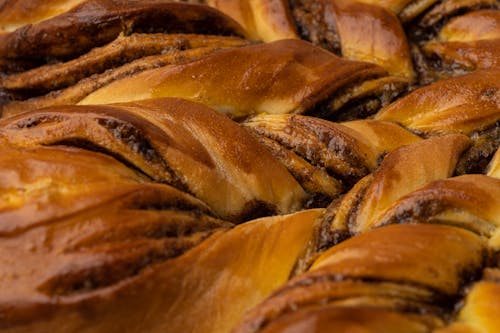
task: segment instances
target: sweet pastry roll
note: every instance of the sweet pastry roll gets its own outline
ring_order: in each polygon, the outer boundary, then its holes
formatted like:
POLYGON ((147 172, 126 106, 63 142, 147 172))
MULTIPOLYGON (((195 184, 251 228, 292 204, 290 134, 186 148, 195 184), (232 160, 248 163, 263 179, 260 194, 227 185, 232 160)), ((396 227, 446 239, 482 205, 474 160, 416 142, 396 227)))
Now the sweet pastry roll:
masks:
POLYGON ((174 51, 188 48, 188 41, 177 35, 151 34, 133 34, 129 36, 120 35, 117 39, 102 47, 94 49, 80 57, 66 62, 42 66, 17 74, 10 75, 1 79, 0 84, 5 90, 17 90, 43 93, 72 85, 84 78, 96 73, 100 73, 109 68, 115 67, 134 60, 141 57, 154 54, 167 53, 174 51))
POLYGON ((420 18, 418 23, 420 27, 429 28, 433 26, 436 27, 439 23, 443 23, 447 19, 458 13, 463 13, 468 11, 480 9, 485 8, 498 8, 498 2, 491 0, 460 0, 458 1, 445 1, 437 3, 420 18))
POLYGON ((478 69, 491 68, 493 67, 498 68, 500 64, 498 60, 500 53, 500 38, 495 39, 487 39, 464 43, 465 42, 430 42, 425 45, 423 49, 426 54, 430 57, 438 57, 445 66, 445 70, 457 72, 460 74, 464 71, 472 71, 478 69))
POLYGON ((450 70, 461 68, 469 71, 482 68, 498 67, 498 60, 500 53, 500 13, 496 10, 478 10, 455 18, 445 25, 438 35, 438 40, 426 43, 423 47, 424 53, 429 57, 439 58, 443 64, 447 66, 450 70))
MULTIPOLYGON (((307 111, 322 117, 332 117, 337 120, 351 120, 368 116, 387 105, 407 88, 410 74, 392 73, 400 65, 380 63, 385 69, 363 63, 344 61, 299 41, 290 40, 244 48, 240 51, 224 53, 220 56, 207 57, 188 66, 186 60, 195 60, 219 48, 238 46, 246 44, 242 39, 214 37, 206 38, 214 42, 190 52, 176 50, 200 47, 191 41, 202 39, 195 36, 186 36, 190 45, 169 45, 176 36, 148 33, 156 31, 152 25, 147 30, 148 34, 137 33, 129 36, 132 31, 125 31, 125 35, 112 42, 108 40, 90 45, 79 53, 65 56, 74 58, 63 63, 42 66, 22 73, 4 77, 0 83, 0 90, 6 103, 2 108, 4 114, 14 114, 25 110, 55 105, 83 103, 96 104, 128 101, 150 97, 167 96, 181 97, 195 100, 216 108, 237 119, 255 113, 302 113, 307 111), (280 85, 282 76, 293 77, 294 88, 290 89, 289 83, 285 89, 280 85), (270 99, 260 100, 255 96, 266 90, 270 90, 270 99), (128 88, 131 84, 138 85, 137 94, 131 94, 128 88), (246 60, 233 63, 227 63, 227 57, 246 60), (261 87, 261 82, 269 82, 274 87, 261 87), (232 91, 242 85, 246 92, 232 91), (224 82, 228 87, 219 90, 220 82, 224 82), (168 64, 178 64, 177 69, 172 66, 160 69, 168 64), (150 54, 164 53, 170 49, 171 53, 154 56, 150 54), (123 91, 122 86, 127 86, 126 97, 123 91), (203 85, 196 79, 203 76, 203 85), (210 69, 222 67, 217 72, 210 69), (232 102, 238 96, 239 103, 232 102), (87 80, 93 73, 98 75, 87 80), (251 77, 249 82, 241 81, 251 77), (235 104, 241 105, 237 110, 235 104), (276 78, 270 80, 270 75, 276 78), (97 47, 89 51, 92 46, 97 47)), ((350 57, 361 60, 369 60, 371 55, 350 57)), ((18 59, 33 61, 37 58, 27 55, 18 59)), ((377 59, 391 60, 397 58, 378 55, 377 59)), ((38 48, 36 42, 25 47, 38 48)), ((90 5, 86 2, 72 10, 90 5)), ((389 45, 407 45, 388 41, 389 45)), ((363 43, 370 50, 373 43, 363 43)), ((190 32, 194 29, 179 29, 183 32, 190 32)), ((395 54, 406 54, 399 49, 395 54)), ((170 4, 188 6, 187 4, 170 4)))
POLYGON ((289 213, 300 209, 307 200, 307 195, 284 166, 279 162, 245 130, 224 116, 202 105, 178 99, 157 99, 127 104, 105 106, 64 106, 23 113, 17 116, 6 118, 0 123, 0 135, 17 147, 36 147, 42 145, 61 145, 81 147, 89 150, 102 151, 133 167, 152 180, 168 184, 192 194, 204 202, 218 215, 226 219, 239 222, 264 215, 289 213))
POLYGON ((474 173, 484 173, 489 161, 500 145, 500 128, 498 124, 500 117, 500 94, 498 90, 497 78, 500 73, 498 69, 491 69, 487 70, 479 70, 469 74, 439 81, 429 86, 418 89, 382 110, 374 117, 379 120, 394 121, 414 132, 424 136, 444 135, 450 133, 464 133, 473 139, 471 147, 461 158, 457 167, 457 174, 474 173))
POLYGON ((394 225, 375 229, 347 240, 329 249, 318 258, 307 273, 295 277, 286 285, 275 292, 257 307, 248 313, 243 321, 233 332, 284 332, 288 330, 327 332, 338 327, 342 333, 357 328, 372 332, 401 330, 406 332, 406 327, 417 332, 429 332, 433 329, 444 326, 448 313, 440 307, 458 296, 464 280, 468 276, 477 274, 481 269, 486 251, 485 242, 472 232, 450 226, 410 224, 406 225, 394 225))
POLYGON ((498 89, 498 81, 499 69, 490 69, 475 72, 453 78, 441 80, 428 86, 417 89, 378 112, 374 119, 396 122, 409 129, 424 136, 441 135, 452 133, 461 133, 467 135, 494 127, 500 118, 500 93, 498 89))
POLYGON ((378 219, 374 227, 390 224, 417 221, 421 223, 432 223, 454 225, 487 237, 491 237, 500 225, 500 183, 499 179, 483 175, 471 174, 432 182, 400 199, 378 219))
POLYGON ((0 234, 4 235, 18 232, 35 225, 42 224, 47 220, 72 214, 96 204, 105 199, 117 196, 109 189, 113 186, 147 183, 148 179, 139 173, 108 156, 70 147, 42 147, 22 149, 11 145, 6 141, 2 140, 2 153, 0 157, 0 173, 1 199, 0 214, 2 222, 0 226, 0 234))
POLYGON ((494 36, 498 19, 494 13, 498 6, 498 2, 493 0, 462 0, 458 1, 439 1, 407 26, 409 38, 413 44, 411 48, 415 67, 419 75, 420 84, 427 84, 445 77, 456 76, 481 68, 487 68, 498 67, 497 60, 499 55, 498 38, 494 36), (467 34, 463 34, 466 25, 474 25, 467 34), (486 34, 478 33, 482 28, 486 34))
POLYGON ((431 315, 406 315, 406 316, 382 309, 374 309, 368 306, 355 308, 331 306, 323 306, 313 309, 309 309, 305 311, 291 314, 272 322, 259 332, 272 333, 283 332, 300 332, 306 330, 313 332, 333 332, 346 333, 361 329, 365 332, 370 333, 382 332, 391 333, 403 332, 414 333, 420 333, 429 332, 429 326, 426 322, 431 315))
POLYGON ((64 59, 77 56, 89 51, 93 47, 100 46, 113 40, 121 33, 129 34, 133 32, 198 33, 217 35, 233 35, 242 36, 246 33, 234 20, 216 10, 206 6, 182 3, 175 3, 151 0, 146 1, 130 0, 113 1, 109 0, 88 0, 66 12, 52 18, 33 25, 24 26, 10 33, 0 34, 0 58, 15 59, 29 58, 34 59, 64 59))
POLYGON ((353 184, 369 172, 369 167, 365 161, 365 157, 371 153, 371 147, 364 142, 356 139, 350 130, 340 125, 315 118, 296 115, 261 115, 249 119, 244 123, 246 127, 258 134, 265 137, 297 155, 301 156, 305 160, 333 175, 342 183, 353 184))
MULTIPOLYGON (((26 99, 22 92, 16 93, 12 90, 5 94, 4 101, 4 105, 0 105, 0 110, 3 116, 8 116, 24 112, 28 110, 57 105, 68 105, 75 104, 94 91, 114 81, 146 70, 179 63, 183 63, 192 61, 219 50, 220 46, 216 47, 202 47, 194 49, 175 51, 170 53, 147 56, 118 67, 109 69, 104 72, 87 77, 66 88, 54 91, 41 96, 26 99)), ((63 76, 59 80, 55 77, 58 73, 58 70, 46 72, 42 72, 38 79, 34 78, 31 74, 27 72, 29 79, 23 82, 36 85, 38 84, 49 85, 52 79, 57 83, 71 81, 76 68, 70 66, 62 65, 60 67, 63 76)), ((15 80, 19 78, 25 78, 25 73, 18 75, 11 75, 15 80)), ((93 71, 91 68, 87 68, 78 74, 82 74, 93 71)), ((4 81, 7 84, 12 83, 9 75, 4 81)), ((32 71, 38 72, 38 68, 32 71)), ((28 89, 28 92, 34 92, 28 89)))
POLYGON ((402 146, 411 144, 422 140, 421 138, 404 128, 392 122, 383 121, 368 119, 364 119, 340 123, 344 126, 354 130, 360 140, 366 140, 373 148, 376 154, 368 155, 366 161, 372 166, 372 170, 380 164, 382 156, 402 146))
POLYGON ((395 150, 386 156, 379 167, 375 171, 358 182, 344 198, 337 208, 336 214, 330 227, 332 233, 341 235, 361 233, 373 228, 384 215, 399 199, 433 181, 448 178, 453 175, 459 156, 470 146, 470 140, 462 135, 449 135, 421 141, 395 150))
MULTIPOLYGON (((41 94, 74 85, 79 81, 92 75, 102 73, 110 69, 122 66, 137 59, 155 55, 159 55, 156 59, 166 59, 160 55, 179 54, 179 51, 202 48, 212 50, 216 48, 235 47, 247 44, 244 39, 232 37, 173 34, 133 34, 128 36, 122 35, 105 46, 95 48, 83 55, 70 61, 41 66, 30 70, 0 78, 0 87, 8 91, 18 91, 31 94, 41 94)), ((159 62, 154 65, 159 66, 159 62)), ((94 75, 93 80, 97 79, 94 75)))
POLYGON ((256 138, 266 146, 280 162, 284 164, 304 188, 310 193, 315 193, 316 198, 311 204, 324 207, 339 195, 349 189, 359 180, 375 169, 381 157, 388 152, 400 146, 421 140, 419 137, 394 124, 386 122, 365 120, 338 124, 316 118, 298 115, 266 115, 262 114, 248 119, 242 124, 248 129, 256 134, 256 138))
POLYGON ((425 1, 414 1, 414 4, 407 6, 410 7, 418 2, 426 4, 426 8, 410 20, 402 19, 405 24, 410 39, 420 45, 439 36, 442 28, 459 17, 475 11, 480 12, 486 9, 498 9, 498 3, 494 0, 469 0, 447 1, 423 0, 425 1))
POLYGON ((410 81, 414 76, 410 54, 405 34, 398 19, 390 12, 380 7, 349 0, 323 0, 319 1, 291 1, 292 12, 302 38, 310 41, 348 59, 373 62, 385 68, 390 74, 403 77, 410 81))
MULTIPOLYGON (((168 96, 180 97, 203 103, 236 119, 259 113, 277 114, 292 113, 306 113, 326 116, 338 113, 354 113, 351 117, 356 117, 358 110, 348 103, 361 98, 359 109, 368 98, 362 92, 379 92, 365 83, 369 81, 388 77, 387 73, 380 67, 367 63, 349 61, 341 59, 328 52, 315 47, 305 42, 296 40, 283 40, 266 44, 255 45, 221 51, 193 62, 174 66, 168 66, 140 73, 114 82, 94 92, 82 100, 79 104, 99 104, 168 96), (335 100, 343 100, 341 104, 330 102, 335 100), (222 90, 220 82, 225 82, 222 90), (132 92, 129 87, 135 87, 132 92)), ((393 99, 402 89, 401 85, 380 80, 377 84, 389 91, 393 99)), ((396 76, 388 81, 401 82, 396 76)))
POLYGON ((2 312, 2 330, 9 332, 54 330, 108 332, 115 330, 161 332, 166 330, 216 332, 228 331, 238 322, 244 311, 256 304, 267 294, 287 280, 296 262, 305 252, 321 210, 309 210, 291 215, 267 218, 245 224, 227 231, 225 224, 193 212, 178 210, 183 194, 165 185, 140 185, 168 188, 177 194, 164 202, 161 206, 142 210, 132 204, 143 197, 139 192, 132 201, 125 200, 125 205, 111 205, 50 222, 26 232, 16 234, 0 241, 0 260, 9 278, 3 278, 0 305, 2 312), (222 311, 219 304, 229 304, 233 306, 222 311), (13 278, 21 273, 22 279, 13 278))
POLYGON ((454 41, 465 42, 474 41, 484 39, 495 39, 500 38, 500 15, 499 10, 487 9, 470 12, 461 16, 456 17, 450 20, 441 30, 438 35, 438 40, 450 42, 456 42, 454 41))
POLYGON ((7 0, 0 8, 0 172, 0 329, 4 332, 245 332, 484 332, 497 332, 497 292, 500 245, 499 103, 498 84, 498 2, 491 0, 337 0, 205 1, 71 0, 62 5, 56 0, 43 3, 7 0), (456 76, 421 88, 417 87, 448 76, 456 76), (30 14, 23 10, 41 4, 30 14))
MULTIPOLYGON (((152 59, 144 58, 117 68, 110 73, 106 72, 94 78, 80 82, 63 90, 52 92, 44 96, 25 101, 7 103, 2 108, 4 115, 11 115, 28 109, 61 104, 104 104, 160 97, 179 97, 196 101, 214 108, 236 119, 259 113, 281 114, 286 113, 308 113, 314 115, 356 119, 375 112, 382 106, 386 105, 406 88, 407 82, 395 76, 390 76, 380 67, 367 63, 344 60, 302 41, 294 40, 283 40, 277 42, 233 48, 212 52, 214 48, 202 48, 158 56, 152 59), (220 89, 220 82, 224 82, 224 89, 220 89)), ((238 43, 230 41, 231 45, 238 43)))

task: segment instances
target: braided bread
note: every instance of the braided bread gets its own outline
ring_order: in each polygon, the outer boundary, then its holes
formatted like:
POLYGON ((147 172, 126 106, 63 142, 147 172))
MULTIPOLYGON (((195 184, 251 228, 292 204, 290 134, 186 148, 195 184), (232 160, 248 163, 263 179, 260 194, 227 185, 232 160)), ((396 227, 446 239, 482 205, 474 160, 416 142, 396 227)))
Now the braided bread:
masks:
POLYGON ((370 332, 475 333, 500 331, 500 64, 500 4, 495 0, 251 0, 198 0, 176 1, 148 0, 5 0, 0 7, 0 332, 206 332, 211 333, 332 332, 370 332))

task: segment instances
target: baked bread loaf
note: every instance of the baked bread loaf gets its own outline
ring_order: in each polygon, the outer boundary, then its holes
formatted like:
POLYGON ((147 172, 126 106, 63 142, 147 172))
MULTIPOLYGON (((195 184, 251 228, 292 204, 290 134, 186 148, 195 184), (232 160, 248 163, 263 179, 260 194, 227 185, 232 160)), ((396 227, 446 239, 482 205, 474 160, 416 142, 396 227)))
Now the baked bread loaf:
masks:
POLYGON ((0 332, 206 332, 211 333, 370 332, 487 333, 500 331, 500 85, 500 4, 495 0, 255 0, 202 0, 180 1, 144 0, 8 0, 0 3, 0 332))

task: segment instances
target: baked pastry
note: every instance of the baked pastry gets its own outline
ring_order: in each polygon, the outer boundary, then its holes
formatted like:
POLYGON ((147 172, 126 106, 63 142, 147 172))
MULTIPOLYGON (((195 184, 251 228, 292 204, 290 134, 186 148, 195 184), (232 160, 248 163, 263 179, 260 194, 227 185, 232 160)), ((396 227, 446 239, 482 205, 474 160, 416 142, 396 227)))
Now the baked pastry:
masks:
POLYGON ((0 332, 354 332, 497 332, 500 328, 500 257, 500 93, 499 89, 500 21, 498 1, 328 0, 202 0, 180 1, 99 0, 47 1, 7 0, 0 7, 0 332))

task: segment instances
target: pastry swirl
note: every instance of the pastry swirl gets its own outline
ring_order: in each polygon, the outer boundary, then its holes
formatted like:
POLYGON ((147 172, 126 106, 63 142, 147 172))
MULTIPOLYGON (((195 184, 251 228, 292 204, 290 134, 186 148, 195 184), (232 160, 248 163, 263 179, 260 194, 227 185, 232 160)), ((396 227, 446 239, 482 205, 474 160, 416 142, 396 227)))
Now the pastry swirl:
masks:
POLYGON ((493 0, 251 0, 199 0, 177 1, 96 0, 48 1, 6 0, 0 4, 0 332, 208 332, 370 332, 475 333, 499 331, 500 223, 500 185, 499 4, 493 0))

